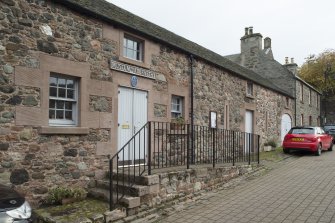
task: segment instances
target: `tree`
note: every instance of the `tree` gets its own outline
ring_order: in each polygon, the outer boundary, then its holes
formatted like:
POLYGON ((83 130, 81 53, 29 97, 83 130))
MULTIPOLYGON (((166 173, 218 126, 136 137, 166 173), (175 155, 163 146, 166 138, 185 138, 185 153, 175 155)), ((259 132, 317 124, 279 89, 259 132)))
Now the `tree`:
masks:
POLYGON ((315 87, 326 95, 335 95, 335 52, 334 48, 329 50, 326 50, 317 56, 313 54, 307 57, 306 60, 299 70, 299 77, 300 77, 315 87))

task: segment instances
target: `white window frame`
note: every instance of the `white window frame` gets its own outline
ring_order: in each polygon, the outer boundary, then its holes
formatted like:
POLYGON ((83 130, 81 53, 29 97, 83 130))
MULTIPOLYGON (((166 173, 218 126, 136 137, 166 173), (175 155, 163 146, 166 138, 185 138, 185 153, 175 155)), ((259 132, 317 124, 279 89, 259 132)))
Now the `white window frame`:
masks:
MULTIPOLYGON (((79 87, 78 79, 74 77, 64 75, 60 74, 52 73, 49 78, 63 78, 61 79, 71 80, 75 83, 73 88, 74 92, 74 99, 68 98, 50 96, 50 79, 49 80, 49 105, 48 112, 50 112, 50 100, 61 101, 65 101, 72 102, 72 120, 60 119, 50 119, 50 116, 49 119, 49 126, 77 126, 78 120, 78 91, 79 87)), ((66 91, 69 88, 65 87, 66 91)), ((59 88, 57 84, 57 89, 59 88)), ((65 112, 65 108, 64 106, 64 110, 65 112)))
POLYGON ((310 88, 309 91, 309 105, 311 105, 312 97, 311 99, 312 93, 310 88))
POLYGON ((248 97, 249 96, 254 96, 254 92, 253 94, 254 90, 254 84, 253 83, 248 81, 247 84, 247 93, 246 91, 248 97))
POLYGON ((304 100, 303 93, 303 85, 304 84, 300 83, 300 99, 303 103, 304 100))
POLYGON ((144 42, 134 37, 132 37, 128 35, 124 35, 123 44, 123 56, 129 59, 137 61, 143 61, 144 47, 144 42), (135 48, 135 43, 137 44, 136 46, 135 48))
POLYGON ((171 100, 171 117, 174 118, 183 117, 183 105, 184 101, 183 97, 174 95, 172 95, 171 100), (177 106, 179 107, 179 110, 174 108, 177 106), (175 114, 177 115, 174 115, 175 114))

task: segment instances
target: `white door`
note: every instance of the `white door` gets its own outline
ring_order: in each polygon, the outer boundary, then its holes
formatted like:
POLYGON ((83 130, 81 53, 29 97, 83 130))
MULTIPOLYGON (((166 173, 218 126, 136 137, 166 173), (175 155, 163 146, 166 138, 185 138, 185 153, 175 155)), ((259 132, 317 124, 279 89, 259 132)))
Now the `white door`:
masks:
MULTIPOLYGON (((118 108, 118 150, 122 149, 122 148, 147 122, 147 92, 129 88, 119 87, 118 108)), ((131 144, 129 144, 119 156, 119 158, 125 162, 130 165, 135 163, 133 161, 134 157, 137 161, 144 160, 144 156, 146 148, 144 148, 145 135, 142 130, 142 134, 135 137, 131 144)))
MULTIPOLYGON (((246 110, 245 117, 245 132, 248 133, 253 133, 253 111, 249 110, 246 110)), ((251 146, 250 150, 251 149, 252 150, 253 146, 252 148, 253 143, 252 136, 251 134, 246 134, 245 141, 246 145, 245 147, 245 151, 246 153, 249 152, 249 147, 251 146)))
POLYGON ((282 142, 285 136, 291 128, 291 124, 292 122, 291 118, 288 114, 284 114, 282 117, 281 122, 281 140, 282 142))

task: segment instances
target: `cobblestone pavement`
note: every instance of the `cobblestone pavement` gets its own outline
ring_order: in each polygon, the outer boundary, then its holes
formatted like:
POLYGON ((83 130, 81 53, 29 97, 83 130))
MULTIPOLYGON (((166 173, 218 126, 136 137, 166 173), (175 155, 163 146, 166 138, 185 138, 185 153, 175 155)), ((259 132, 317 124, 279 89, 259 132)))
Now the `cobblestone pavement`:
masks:
POLYGON ((274 223, 281 222, 285 223, 292 222, 298 223, 327 222, 335 222, 335 151, 331 152, 323 152, 321 156, 317 157, 311 154, 305 154, 301 157, 279 166, 268 173, 254 180, 248 181, 231 189, 221 190, 210 194, 187 206, 181 210, 171 214, 164 218, 159 220, 159 222, 176 223, 191 223, 216 222, 232 223, 269 222, 274 223))

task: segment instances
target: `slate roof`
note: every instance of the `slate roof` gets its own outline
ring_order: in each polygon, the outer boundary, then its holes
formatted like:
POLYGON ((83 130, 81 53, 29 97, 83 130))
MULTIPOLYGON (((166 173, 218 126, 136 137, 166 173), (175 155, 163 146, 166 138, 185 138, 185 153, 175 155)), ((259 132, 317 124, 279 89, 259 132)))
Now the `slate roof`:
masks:
MULTIPOLYGON (((251 67, 248 67, 257 73, 268 79, 273 83, 279 87, 279 88, 284 89, 288 92, 293 96, 295 95, 295 83, 294 81, 295 75, 288 70, 288 69, 278 62, 266 54, 264 50, 260 50, 251 57, 247 56, 245 59, 245 64, 251 64, 255 66, 251 67), (257 60, 255 60, 256 54, 257 56, 257 60)), ((232 55, 226 56, 226 58, 236 63, 241 64, 241 54, 232 55)))
POLYGON ((154 40, 180 50, 187 54, 191 54, 196 58, 200 58, 235 74, 245 79, 250 80, 262 86, 287 96, 294 97, 291 93, 284 90, 275 85, 270 81, 251 70, 241 66, 227 59, 222 56, 199 45, 176 34, 150 22, 144 19, 103 0, 53 0, 56 2, 63 4, 70 8, 83 14, 86 14, 92 17, 100 19, 124 29, 154 40))
MULTIPOLYGON (((290 71, 283 65, 277 61, 273 59, 272 55, 270 56, 266 55, 266 50, 262 50, 257 53, 258 59, 258 64, 253 70, 264 77, 268 78, 269 80, 280 88, 284 89, 288 92, 295 96, 295 84, 294 79, 304 83, 307 86, 320 94, 322 94, 319 91, 298 76, 295 75, 290 71)), ((236 63, 241 64, 241 54, 235 54, 233 55, 229 55, 224 57, 236 63)), ((252 60, 255 58, 250 58, 248 59, 252 60)))

